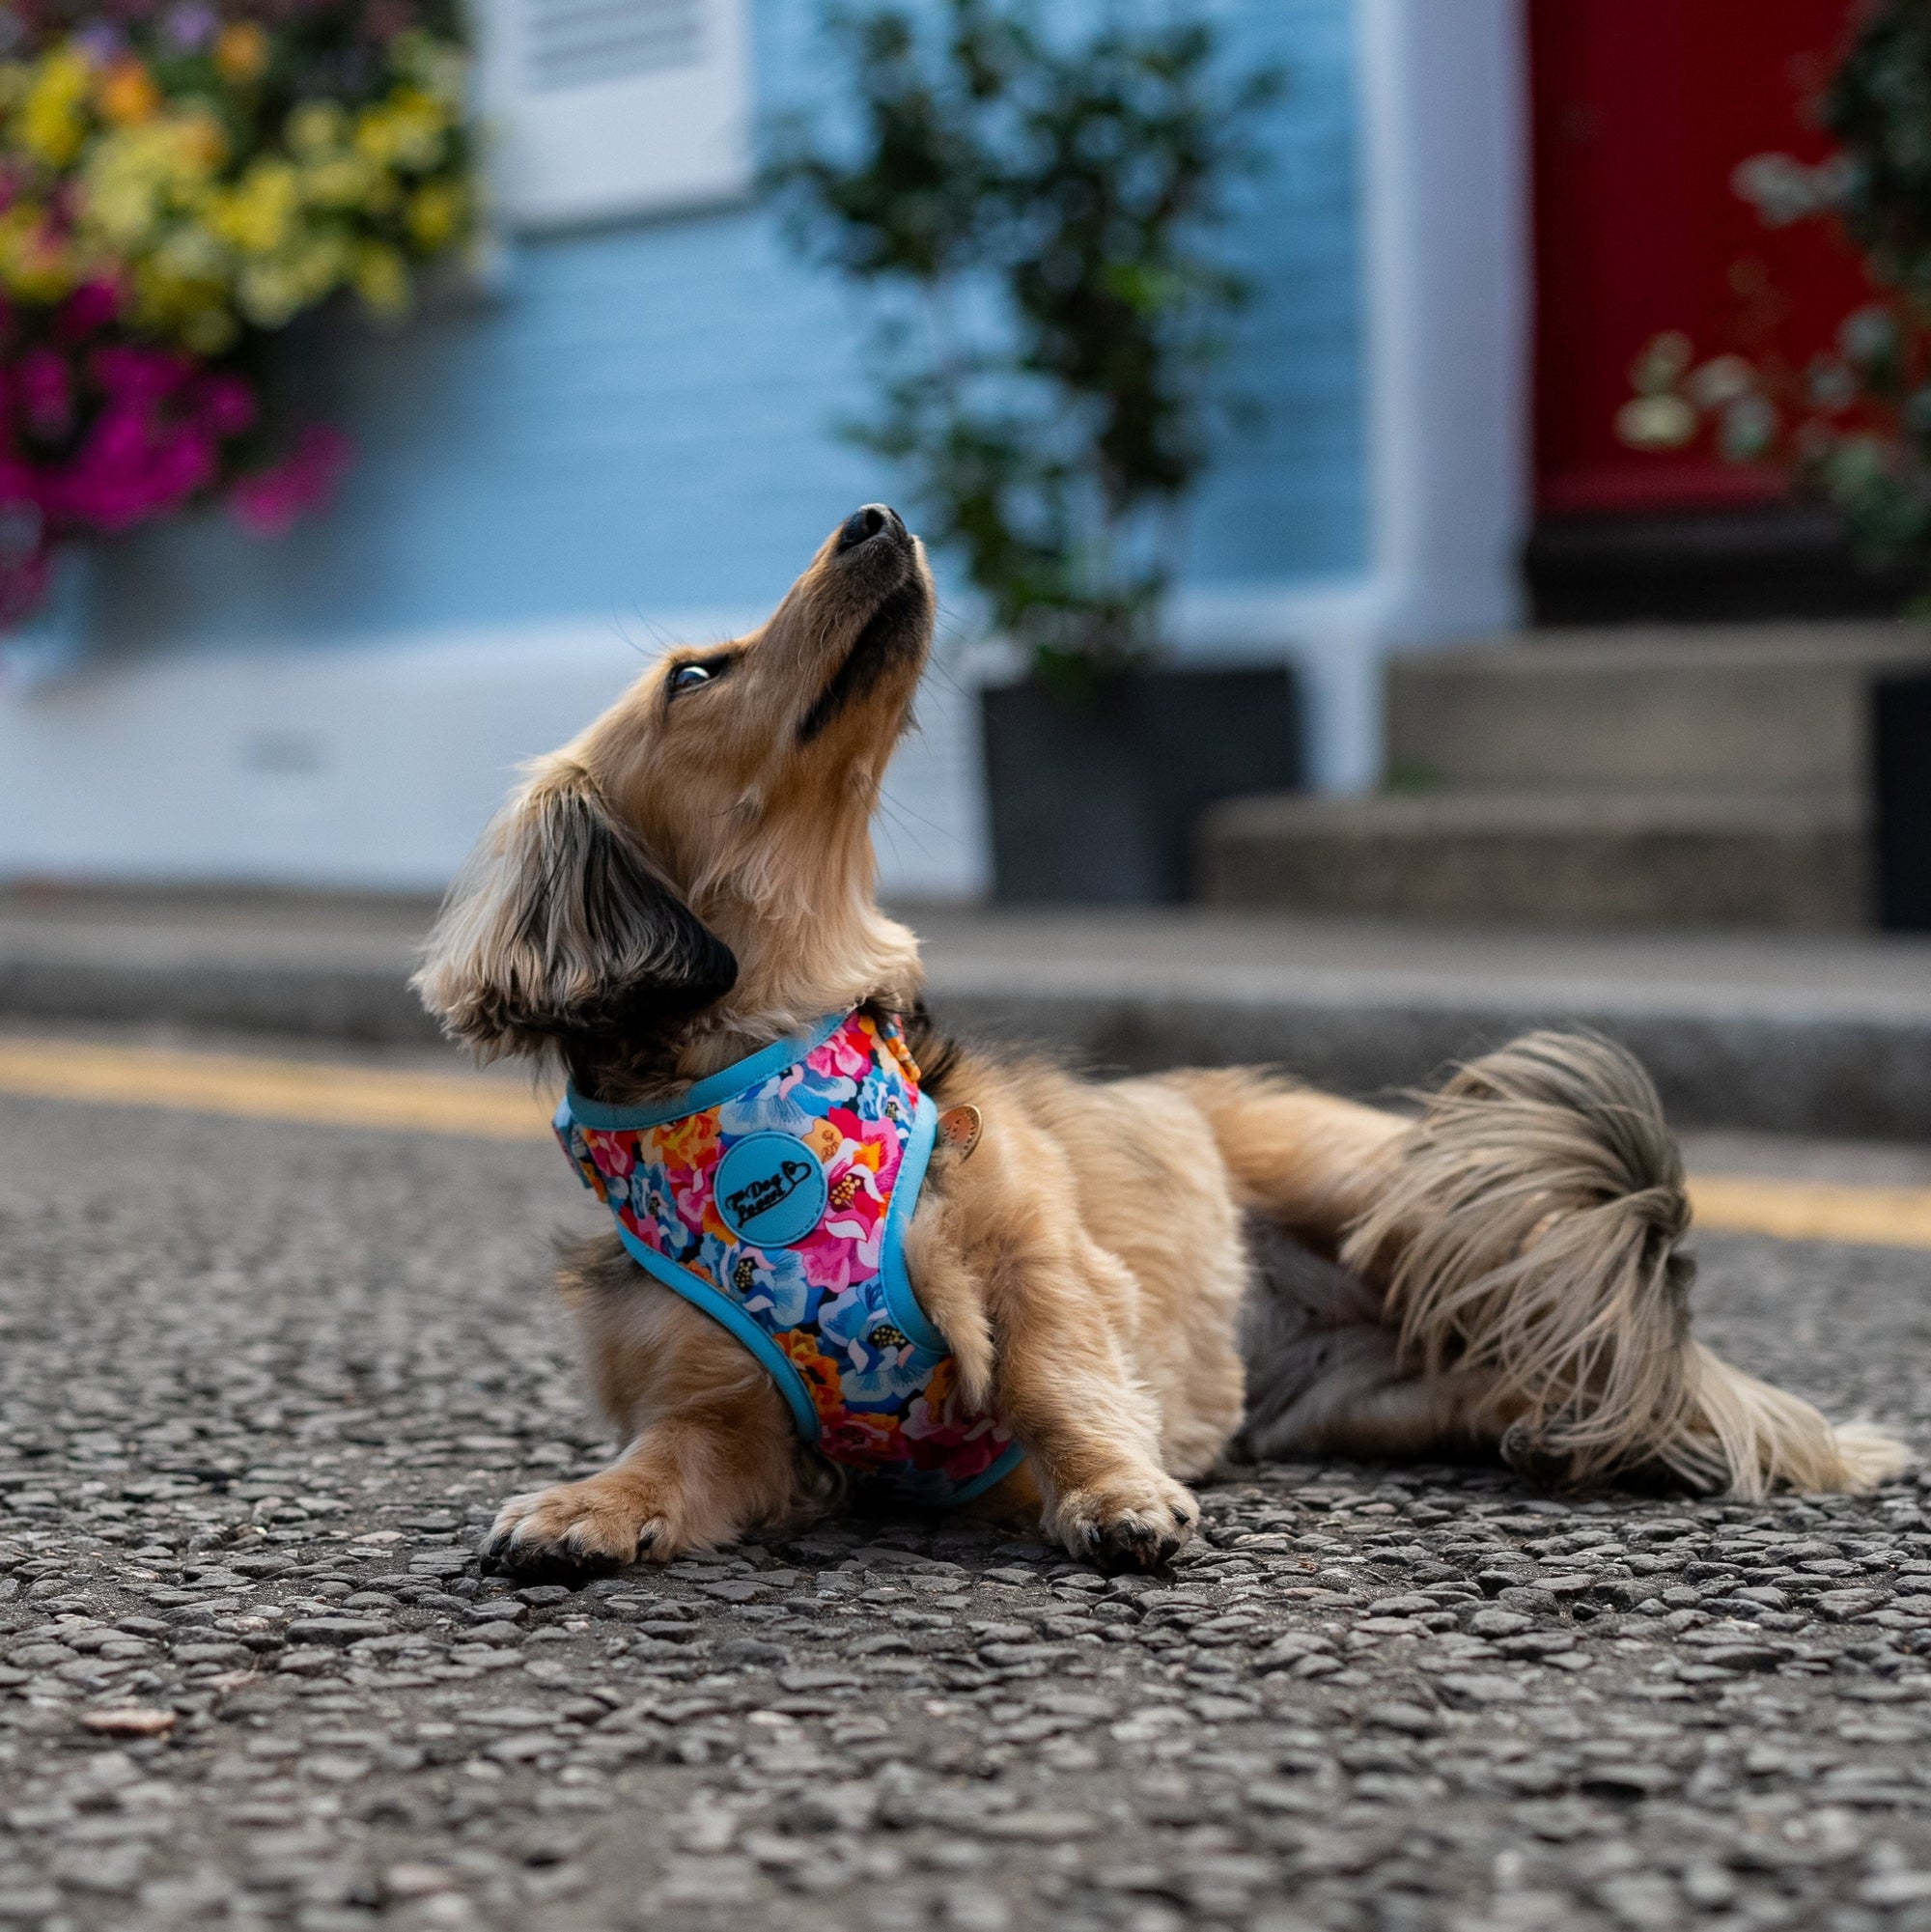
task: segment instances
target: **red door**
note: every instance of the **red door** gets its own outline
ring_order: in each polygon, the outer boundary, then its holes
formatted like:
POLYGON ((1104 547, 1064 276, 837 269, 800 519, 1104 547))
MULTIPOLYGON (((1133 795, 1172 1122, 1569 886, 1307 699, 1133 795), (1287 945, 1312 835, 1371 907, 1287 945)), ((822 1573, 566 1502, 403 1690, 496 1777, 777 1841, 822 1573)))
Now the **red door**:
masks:
POLYGON ((1773 150, 1815 161, 1831 151, 1812 115, 1856 9, 1854 0, 1529 0, 1537 264, 1536 450, 1538 509, 1545 514, 1657 510, 1757 500, 1779 493, 1776 479, 1695 454, 1638 454, 1617 441, 1612 419, 1630 394, 1630 365, 1645 344, 1666 328, 1687 331, 1701 357, 1727 350, 1778 354, 1802 366, 1867 295, 1859 261, 1832 225, 1814 220, 1770 231, 1730 184, 1738 161, 1773 150))

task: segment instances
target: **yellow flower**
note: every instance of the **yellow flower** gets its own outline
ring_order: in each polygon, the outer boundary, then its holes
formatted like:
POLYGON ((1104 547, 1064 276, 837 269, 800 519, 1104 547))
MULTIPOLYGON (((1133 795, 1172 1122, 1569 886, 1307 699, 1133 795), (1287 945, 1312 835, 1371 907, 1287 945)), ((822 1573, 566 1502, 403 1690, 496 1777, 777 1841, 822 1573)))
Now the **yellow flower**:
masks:
POLYGON ((62 43, 43 59, 19 110, 17 136, 31 154, 54 167, 65 167, 78 154, 89 128, 85 109, 93 80, 92 70, 82 53, 70 43, 62 43))
POLYGON ((387 171, 369 167, 365 175, 357 212, 373 220, 387 216, 395 211, 401 203, 402 189, 398 178, 387 171))
POLYGON ((440 162, 451 119, 446 106, 420 89, 406 86, 396 89, 387 100, 364 110, 356 125, 355 148, 365 158, 384 167, 398 167, 416 173, 427 173, 440 162))
POLYGON ((384 244, 366 244, 359 253, 355 273, 355 287, 363 300, 376 315, 386 320, 399 319, 407 313, 412 292, 407 266, 400 252, 384 244))
POLYGON ((203 107, 192 107, 177 117, 176 124, 181 129, 183 155, 198 170, 210 175, 228 160, 228 141, 220 123, 213 113, 203 107))
POLYGON ((350 254, 345 238, 338 233, 324 230, 308 232, 287 259, 289 271, 305 308, 324 299, 348 275, 350 254))
POLYGON ((244 85, 259 78, 267 69, 272 49, 268 37, 261 26, 253 21, 237 21, 225 27, 216 40, 213 57, 217 70, 224 79, 235 85, 244 85))
POLYGON ((459 182, 439 180, 424 185, 410 199, 407 217, 410 236, 418 249, 425 253, 433 253, 448 245, 456 237, 463 224, 466 211, 466 196, 459 182))
POLYGON ((344 154, 303 166, 301 173, 302 195, 310 207, 328 210, 350 210, 366 206, 371 193, 387 184, 370 163, 355 154, 344 154))
POLYGON ((0 283, 17 297, 33 302, 49 303, 63 299, 79 283, 78 264, 70 249, 64 245, 42 209, 29 202, 19 202, 0 215, 0 283))
POLYGON ((303 306, 298 280, 284 262, 273 260, 246 265, 238 279, 237 294, 240 308, 249 321, 264 329, 284 326, 303 306))
MULTIPOLYGON (((386 97, 355 108, 331 99, 297 100, 278 129, 234 153, 217 101, 171 93, 173 68, 150 68, 132 53, 95 60, 75 41, 60 43, 34 60, 0 61, 0 154, 15 160, 14 199, 0 210, 0 294, 27 303, 56 303, 84 282, 111 275, 125 292, 127 321, 148 335, 209 356, 226 352, 247 330, 278 328, 346 286, 378 316, 397 317, 410 306, 413 260, 456 248, 474 224, 473 187, 458 164, 464 101, 462 54, 430 34, 408 33, 390 42, 386 97)), ((263 20, 237 19, 221 30, 211 53, 225 88, 253 88, 277 68, 281 43, 263 20)))
POLYGON ((146 67, 137 59, 129 58, 116 64, 101 80, 97 95, 102 112, 109 121, 122 126, 136 126, 153 118, 161 106, 161 95, 146 67))
POLYGON ((239 332, 238 324, 225 308, 210 304, 193 308, 182 318, 178 332, 182 345, 193 352, 205 356, 218 355, 232 346, 239 332))
POLYGON ((79 174, 81 220, 87 232, 124 253, 147 246, 172 215, 197 201, 218 163, 221 140, 210 118, 195 113, 112 130, 92 144, 79 174))
POLYGON ((340 102, 332 100, 315 100, 301 103, 290 113, 286 130, 288 146, 297 155, 311 159, 328 154, 342 146, 348 134, 347 115, 340 102))
POLYGON ((399 34, 389 46, 389 65, 396 74, 415 83, 453 112, 460 112, 463 101, 467 73, 467 58, 460 48, 416 28, 399 34))
POLYGON ((172 227, 159 241, 148 259, 156 275, 182 284, 219 284, 228 257, 223 244, 209 229, 195 222, 184 222, 172 227))
POLYGON ((229 311, 224 281, 202 274, 174 272, 174 265, 157 254, 139 265, 133 275, 130 316, 138 327, 154 335, 172 338, 200 354, 217 353, 231 345, 239 327, 229 311))
POLYGON ((234 188, 210 197, 207 220, 210 228, 238 251, 251 256, 268 256, 285 247, 300 210, 300 181, 295 169, 285 159, 264 156, 253 161, 234 188))

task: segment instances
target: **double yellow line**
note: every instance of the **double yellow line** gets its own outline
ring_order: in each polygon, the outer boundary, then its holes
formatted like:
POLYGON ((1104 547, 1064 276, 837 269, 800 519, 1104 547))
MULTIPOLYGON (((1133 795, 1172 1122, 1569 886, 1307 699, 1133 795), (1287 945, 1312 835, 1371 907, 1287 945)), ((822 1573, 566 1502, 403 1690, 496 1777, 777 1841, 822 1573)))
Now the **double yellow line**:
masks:
MULTIPOLYGON (((509 1080, 461 1073, 410 1072, 241 1054, 157 1050, 0 1035, 0 1093, 72 1102, 158 1107, 227 1116, 440 1134, 509 1142, 546 1140, 556 1099, 509 1080)), ((1699 1175, 1689 1183, 1696 1222, 1705 1228, 1806 1240, 1931 1249, 1931 1188, 1875 1187, 1738 1175, 1699 1175)))

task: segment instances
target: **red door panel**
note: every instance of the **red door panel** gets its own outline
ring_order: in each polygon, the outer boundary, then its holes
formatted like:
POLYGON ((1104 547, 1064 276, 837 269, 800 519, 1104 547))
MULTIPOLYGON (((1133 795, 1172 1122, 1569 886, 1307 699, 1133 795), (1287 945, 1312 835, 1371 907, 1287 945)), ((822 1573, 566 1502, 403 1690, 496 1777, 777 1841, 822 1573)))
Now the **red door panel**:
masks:
POLYGON ((1832 146, 1809 119, 1855 13, 1854 0, 1529 0, 1537 307, 1535 404, 1538 509, 1549 514, 1650 510, 1754 501, 1779 493, 1777 479, 1698 455, 1631 452, 1615 438, 1613 417, 1630 393, 1629 367, 1645 343, 1666 328, 1687 330, 1701 357, 1726 350, 1777 353, 1802 365, 1865 297, 1868 286, 1855 253, 1830 223, 1811 221, 1769 231, 1730 185, 1737 162, 1769 150, 1819 160, 1832 146))

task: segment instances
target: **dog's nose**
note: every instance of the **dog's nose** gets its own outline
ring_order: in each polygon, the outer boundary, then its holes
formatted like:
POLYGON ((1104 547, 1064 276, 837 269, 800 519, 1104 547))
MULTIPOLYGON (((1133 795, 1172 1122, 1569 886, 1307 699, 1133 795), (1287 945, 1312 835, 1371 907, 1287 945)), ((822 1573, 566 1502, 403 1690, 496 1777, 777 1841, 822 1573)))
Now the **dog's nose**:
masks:
POLYGON ((888 506, 881 504, 868 504, 855 511, 840 527, 836 551, 842 553, 889 529, 903 530, 904 526, 896 512, 888 506))

